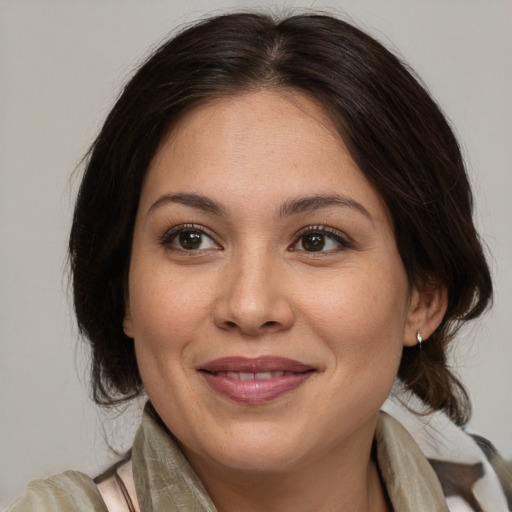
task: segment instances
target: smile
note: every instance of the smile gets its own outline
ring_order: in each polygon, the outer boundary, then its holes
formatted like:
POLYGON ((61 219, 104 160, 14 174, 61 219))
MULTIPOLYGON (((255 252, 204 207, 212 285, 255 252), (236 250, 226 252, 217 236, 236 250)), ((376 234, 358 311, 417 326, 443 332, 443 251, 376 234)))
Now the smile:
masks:
POLYGON ((316 372, 315 368, 291 359, 276 357, 263 357, 255 359, 233 357, 214 360, 199 368, 199 371, 211 389, 225 398, 244 404, 262 404, 276 399, 281 396, 294 390, 316 372))

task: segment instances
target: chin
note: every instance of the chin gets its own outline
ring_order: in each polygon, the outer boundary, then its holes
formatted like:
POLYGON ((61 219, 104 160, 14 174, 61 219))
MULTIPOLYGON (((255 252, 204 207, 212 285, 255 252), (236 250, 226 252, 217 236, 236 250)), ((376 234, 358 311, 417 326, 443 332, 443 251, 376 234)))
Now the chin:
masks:
POLYGON ((235 432, 224 431, 223 435, 212 436, 210 443, 203 439, 200 446, 193 446, 189 445, 190 449, 184 449, 190 459, 197 457, 213 460, 219 465, 223 467, 240 471, 269 473, 278 472, 294 466, 300 464, 301 460, 307 458, 307 449, 299 450, 300 447, 306 448, 301 440, 304 436, 299 436, 295 433, 290 434, 290 429, 280 428, 275 423, 265 426, 259 424, 251 426, 238 426, 235 432))
POLYGON ((229 451, 221 453, 217 462, 223 466, 239 471, 243 471, 257 473, 275 473, 288 470, 301 464, 301 460, 307 458, 305 454, 298 453, 297 449, 290 449, 274 443, 267 442, 262 444, 257 443, 252 445, 243 447, 235 445, 229 451))

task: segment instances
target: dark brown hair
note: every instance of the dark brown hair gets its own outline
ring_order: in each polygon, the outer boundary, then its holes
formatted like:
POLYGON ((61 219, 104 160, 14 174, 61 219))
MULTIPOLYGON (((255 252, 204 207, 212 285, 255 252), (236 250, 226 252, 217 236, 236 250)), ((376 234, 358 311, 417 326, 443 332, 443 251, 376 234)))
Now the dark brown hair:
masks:
POLYGON ((215 97, 264 88, 290 88, 306 94, 320 102, 333 120, 357 164, 385 201, 393 220, 397 244, 411 285, 422 286, 441 284, 447 287, 449 301, 445 319, 421 349, 405 347, 398 375, 407 389, 417 394, 432 410, 444 410, 460 425, 468 419, 469 404, 465 390, 447 367, 446 348, 460 324, 481 314, 491 298, 492 286, 489 271, 472 219, 472 197, 459 146, 443 114, 421 84, 394 55, 369 36, 342 20, 319 14, 298 15, 279 20, 263 14, 238 13, 203 20, 165 43, 142 65, 120 95, 90 151, 75 208, 69 246, 75 308, 80 331, 92 346, 92 381, 95 402, 110 405, 132 398, 143 391, 132 340, 123 333, 122 323, 132 235, 142 182, 149 164, 165 134, 188 112, 215 97))

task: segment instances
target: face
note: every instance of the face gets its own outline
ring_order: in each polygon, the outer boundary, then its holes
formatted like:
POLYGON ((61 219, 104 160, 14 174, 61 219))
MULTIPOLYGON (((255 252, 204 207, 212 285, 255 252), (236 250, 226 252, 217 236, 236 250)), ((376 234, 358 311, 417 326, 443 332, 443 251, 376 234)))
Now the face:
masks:
POLYGON ((217 100, 196 110, 183 119, 162 144, 150 166, 142 190, 135 226, 124 330, 134 340, 138 364, 148 396, 168 428, 175 434, 192 461, 245 470, 274 470, 308 464, 323 454, 341 453, 371 444, 377 413, 394 383, 404 340, 414 340, 415 291, 410 290, 385 205, 353 161, 338 133, 321 108, 304 96, 290 92, 259 91, 217 100))

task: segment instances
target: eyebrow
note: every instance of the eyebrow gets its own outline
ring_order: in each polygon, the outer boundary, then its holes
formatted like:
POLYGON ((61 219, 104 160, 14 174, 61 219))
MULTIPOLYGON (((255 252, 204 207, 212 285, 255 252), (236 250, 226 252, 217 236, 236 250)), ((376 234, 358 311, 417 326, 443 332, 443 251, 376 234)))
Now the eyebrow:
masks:
POLYGON ((283 217, 304 213, 332 206, 339 206, 351 208, 361 213, 370 220, 373 220, 373 218, 367 209, 360 203, 350 198, 335 194, 330 195, 320 195, 304 197, 291 200, 285 202, 280 209, 280 216, 283 217))
POLYGON ((225 216, 227 211, 218 203, 209 198, 198 194, 182 193, 178 193, 176 194, 165 194, 158 198, 151 206, 148 211, 149 213, 162 206, 172 203, 176 203, 195 208, 204 211, 204 212, 220 216, 225 216))
MULTIPOLYGON (((362 204, 350 198, 340 195, 334 194, 332 195, 319 195, 296 198, 286 201, 280 208, 279 213, 281 217, 286 217, 295 215, 333 206, 339 206, 351 208, 361 213, 369 219, 373 220, 372 216, 362 204)), ((165 194, 158 198, 151 206, 148 211, 149 213, 162 206, 175 203, 195 208, 214 215, 223 216, 227 215, 225 208, 215 201, 203 195, 191 193, 178 193, 174 194, 165 194)))

